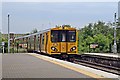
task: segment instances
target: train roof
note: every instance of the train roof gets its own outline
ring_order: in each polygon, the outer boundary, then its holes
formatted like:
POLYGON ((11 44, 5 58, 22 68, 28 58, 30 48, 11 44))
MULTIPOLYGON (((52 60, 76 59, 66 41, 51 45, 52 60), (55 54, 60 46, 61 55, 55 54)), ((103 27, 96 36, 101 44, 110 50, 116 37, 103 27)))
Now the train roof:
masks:
POLYGON ((66 26, 58 26, 54 28, 51 28, 51 30, 75 30, 77 29, 72 27, 66 26))

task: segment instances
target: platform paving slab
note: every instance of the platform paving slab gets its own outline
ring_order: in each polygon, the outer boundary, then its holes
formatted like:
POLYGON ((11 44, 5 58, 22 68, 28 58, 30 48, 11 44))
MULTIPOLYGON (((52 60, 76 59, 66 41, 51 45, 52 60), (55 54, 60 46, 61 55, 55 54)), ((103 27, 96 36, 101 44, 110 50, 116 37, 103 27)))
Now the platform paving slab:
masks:
POLYGON ((15 54, 2 54, 2 78, 90 78, 88 79, 92 78, 83 74, 81 74, 75 71, 65 68, 61 66, 57 65, 54 64, 43 60, 27 54, 22 53, 19 53, 15 54))

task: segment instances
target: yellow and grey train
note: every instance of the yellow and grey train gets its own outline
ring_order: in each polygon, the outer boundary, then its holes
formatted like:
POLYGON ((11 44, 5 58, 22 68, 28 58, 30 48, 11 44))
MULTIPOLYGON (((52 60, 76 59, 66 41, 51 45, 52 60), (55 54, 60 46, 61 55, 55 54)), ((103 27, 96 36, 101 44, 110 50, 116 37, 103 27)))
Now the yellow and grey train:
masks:
POLYGON ((62 26, 60 26, 53 28, 47 30, 41 31, 37 33, 32 34, 20 37, 14 39, 14 41, 21 40, 23 41, 22 44, 26 44, 26 48, 28 52, 31 51, 40 52, 54 56, 59 56, 64 59, 67 58, 73 57, 77 55, 78 53, 78 33, 77 29, 70 27, 68 27, 64 25, 62 26))

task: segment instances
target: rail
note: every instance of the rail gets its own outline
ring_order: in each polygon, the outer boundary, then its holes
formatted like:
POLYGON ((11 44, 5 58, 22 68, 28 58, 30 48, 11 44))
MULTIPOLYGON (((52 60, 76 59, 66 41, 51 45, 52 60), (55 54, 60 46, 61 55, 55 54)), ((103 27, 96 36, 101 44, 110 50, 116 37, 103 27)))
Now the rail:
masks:
POLYGON ((113 73, 119 75, 120 75, 120 58, 109 57, 97 56, 99 55, 95 56, 91 55, 92 56, 88 55, 77 55, 79 56, 75 57, 75 61, 74 62, 82 65, 94 68, 108 72, 113 73))

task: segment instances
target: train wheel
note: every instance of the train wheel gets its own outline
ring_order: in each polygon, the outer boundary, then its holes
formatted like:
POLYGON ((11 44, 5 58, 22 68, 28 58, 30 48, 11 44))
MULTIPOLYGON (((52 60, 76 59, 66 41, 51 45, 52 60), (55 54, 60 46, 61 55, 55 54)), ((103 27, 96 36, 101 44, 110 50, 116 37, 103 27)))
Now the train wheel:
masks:
POLYGON ((60 58, 62 60, 63 60, 67 61, 68 59, 68 55, 64 54, 62 54, 60 58))
POLYGON ((73 58, 69 58, 68 61, 73 62, 75 61, 75 58, 71 57, 73 58))

